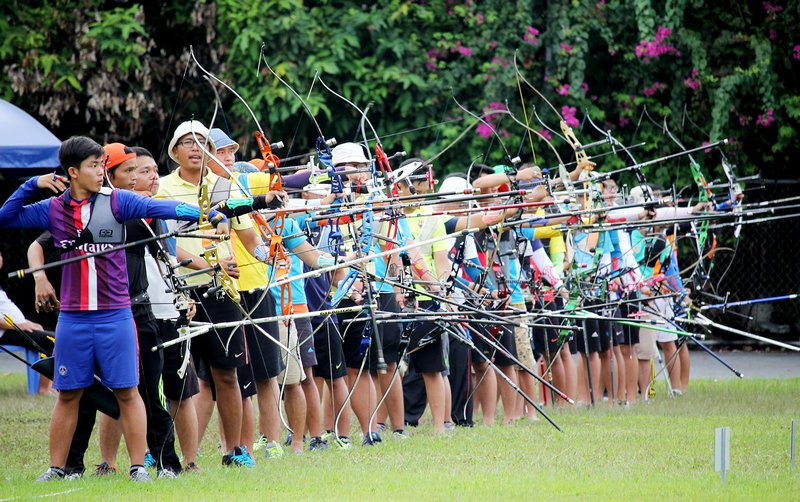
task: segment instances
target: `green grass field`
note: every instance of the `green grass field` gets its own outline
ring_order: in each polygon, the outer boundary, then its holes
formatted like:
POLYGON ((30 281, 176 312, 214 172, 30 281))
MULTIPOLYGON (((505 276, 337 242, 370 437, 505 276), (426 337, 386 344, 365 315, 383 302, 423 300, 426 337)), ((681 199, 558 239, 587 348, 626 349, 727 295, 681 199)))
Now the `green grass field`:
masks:
MULTIPOLYGON (((282 499, 400 499, 404 500, 501 499, 643 499, 800 500, 800 470, 792 470, 789 462, 790 418, 800 418, 800 380, 694 381, 687 396, 669 400, 660 395, 658 402, 629 409, 557 410, 551 413, 565 430, 560 434, 545 422, 521 422, 513 425, 459 429, 444 437, 432 437, 429 427, 420 427, 409 441, 386 440, 379 447, 292 455, 276 461, 259 460, 255 469, 227 469, 219 465, 216 437, 206 437, 199 462, 203 471, 174 480, 156 480, 150 485, 133 485, 123 477, 37 484, 32 482, 47 466, 47 431, 53 398, 28 398, 24 393, 24 374, 0 375, 0 500, 37 498, 50 495, 82 499, 175 500, 282 499), (731 470, 724 485, 713 466, 714 429, 721 426, 731 427, 731 470)), ((87 464, 100 461, 96 442, 87 455, 87 464)), ((119 457, 120 466, 127 466, 123 445, 119 457)))

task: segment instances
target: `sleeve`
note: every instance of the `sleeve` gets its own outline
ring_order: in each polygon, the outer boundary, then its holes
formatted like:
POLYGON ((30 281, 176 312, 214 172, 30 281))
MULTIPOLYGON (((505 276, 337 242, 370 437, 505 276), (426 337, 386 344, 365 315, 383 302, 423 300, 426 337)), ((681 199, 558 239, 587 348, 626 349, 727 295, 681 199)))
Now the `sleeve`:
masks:
POLYGON ((3 205, 0 209, 0 227, 13 228, 49 228, 49 222, 48 216, 49 212, 50 198, 33 204, 25 205, 23 204, 38 191, 37 182, 38 178, 35 177, 28 180, 15 191, 3 205))
POLYGON ((270 191, 271 181, 271 175, 263 172, 256 173, 248 173, 245 175, 241 175, 239 179, 245 183, 252 195, 264 195, 270 191))
POLYGON ((308 185, 311 173, 310 171, 306 170, 301 172, 297 173, 291 175, 283 176, 282 181, 284 187, 289 188, 301 189, 308 185))
POLYGON ((653 219, 653 221, 658 221, 679 219, 690 218, 693 214, 693 208, 687 207, 665 207, 656 209, 656 215, 653 219))
POLYGON ((457 222, 458 218, 453 217, 448 219, 444 222, 446 232, 451 233, 455 232, 457 222))
POLYGON ((620 223, 640 221, 641 215, 644 210, 644 207, 629 207, 631 208, 615 209, 610 210, 606 218, 606 222, 611 223, 620 223))
POLYGON ((283 241, 288 249, 291 250, 295 248, 307 240, 305 235, 295 235, 301 232, 301 230, 296 221, 288 218, 285 222, 281 235, 285 239, 283 241), (286 238, 290 236, 294 236, 288 239, 286 238))
POLYGON ((558 290, 563 284, 560 278, 556 272, 553 264, 550 258, 543 248, 534 250, 533 255, 534 264, 544 279, 552 286, 558 290))
MULTIPOLYGON (((156 199, 142 196, 129 191, 115 190, 118 207, 117 217, 122 221, 139 218, 151 218, 190 221, 197 221, 200 217, 200 210, 198 206, 177 201, 156 199)), ((213 218, 221 216, 224 220, 228 220, 224 215, 212 209, 209 215, 213 218)))
POLYGON ((48 230, 38 236, 35 240, 45 251, 50 247, 54 247, 53 240, 51 232, 48 230))
MULTIPOLYGON (((443 251, 448 252, 452 246, 448 239, 442 239, 442 240, 432 243, 432 252, 439 252, 443 251)), ((438 238, 445 237, 447 234, 444 222, 440 218, 436 225, 436 227, 433 233, 432 238, 438 238)))

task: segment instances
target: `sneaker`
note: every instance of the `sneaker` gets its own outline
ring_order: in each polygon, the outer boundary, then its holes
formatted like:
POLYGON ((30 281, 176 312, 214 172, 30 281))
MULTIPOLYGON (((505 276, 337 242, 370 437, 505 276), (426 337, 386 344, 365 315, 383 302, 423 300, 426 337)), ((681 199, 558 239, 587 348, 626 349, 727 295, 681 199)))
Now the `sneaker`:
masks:
POLYGON ((134 482, 151 482, 152 480, 151 476, 143 466, 138 466, 131 469, 129 475, 129 479, 134 482))
POLYGON ((444 431, 449 432, 454 430, 455 429, 455 425, 454 423, 450 421, 446 421, 445 423, 444 421, 444 431))
POLYGON ((410 436, 406 435, 403 429, 399 429, 394 431, 393 430, 392 437, 394 439, 407 440, 410 436))
POLYGON ((254 452, 258 452, 261 450, 266 448, 269 443, 268 439, 265 435, 261 434, 259 438, 254 442, 253 447, 254 452))
POLYGON ((199 472, 200 470, 199 466, 194 462, 190 462, 184 466, 183 471, 185 473, 190 472, 188 473, 195 472, 199 472))
POLYGON ((256 464, 245 448, 235 447, 236 448, 222 456, 222 464, 226 466, 249 467, 254 467, 256 464))
POLYGON ((107 462, 103 461, 102 463, 97 465, 93 474, 95 476, 99 476, 116 475, 118 470, 114 467, 111 467, 107 462))
POLYGON ((378 444, 382 442, 380 435, 376 432, 372 432, 366 435, 363 435, 362 446, 373 446, 378 444))
POLYGON ((166 467, 157 471, 157 478, 162 479, 176 479, 178 478, 178 474, 170 468, 166 467))
POLYGON ((378 433, 383 433, 387 432, 388 429, 385 423, 378 423, 376 428, 378 433))
POLYGON ((85 474, 81 471, 82 472, 74 472, 65 475, 64 479, 68 481, 75 481, 82 480, 83 478, 83 474, 85 474))
POLYGON ((44 482, 48 482, 52 481, 61 480, 65 478, 65 474, 63 469, 51 467, 36 479, 36 483, 44 482))
POLYGON ((319 437, 312 437, 309 443, 309 451, 314 451, 316 450, 321 451, 325 451, 329 449, 329 445, 326 441, 319 437))
POLYGON ((345 450, 343 451, 351 450, 353 447, 351 439, 347 436, 339 436, 335 441, 336 448, 340 450, 345 450))
POLYGON ((327 442, 335 441, 336 439, 335 432, 330 430, 326 430, 321 436, 321 440, 327 442))
POLYGON ((682 391, 678 389, 672 389, 672 396, 674 397, 678 397, 683 395, 683 391, 682 391))
POLYGON ((144 467, 147 468, 151 468, 156 466, 156 460, 149 450, 147 450, 145 454, 144 463, 144 467))
POLYGON ((265 448, 265 458, 271 458, 275 459, 282 458, 284 454, 283 449, 279 443, 275 442, 268 442, 265 448))

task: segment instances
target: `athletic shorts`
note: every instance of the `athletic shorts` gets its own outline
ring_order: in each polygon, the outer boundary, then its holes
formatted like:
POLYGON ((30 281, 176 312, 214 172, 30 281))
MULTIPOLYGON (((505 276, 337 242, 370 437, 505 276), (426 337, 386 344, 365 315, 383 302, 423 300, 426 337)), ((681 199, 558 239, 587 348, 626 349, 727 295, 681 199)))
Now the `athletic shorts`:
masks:
POLYGON ((583 331, 574 333, 574 337, 576 342, 576 349, 579 354, 585 354, 587 351, 587 347, 589 353, 597 353, 602 351, 601 340, 601 336, 599 330, 599 325, 597 319, 584 319, 583 324, 583 331))
MULTIPOLYGON (((603 352, 610 350, 612 348, 615 334, 614 329, 614 325, 611 320, 604 319, 602 320, 597 320, 598 332, 600 336, 600 351, 603 352)), ((600 309, 597 313, 602 316, 608 318, 613 316, 614 312, 608 309, 600 309)))
MULTIPOLYGON (((285 351, 276 343, 279 339, 279 321, 272 321, 264 323, 259 323, 257 329, 255 325, 248 325, 244 327, 245 336, 251 369, 252 377, 255 381, 264 381, 278 376, 284 368, 280 355, 285 351)), ((241 292, 242 304, 252 319, 274 317, 276 314, 276 303, 272 294, 267 290, 256 290, 249 292, 241 292)))
MULTIPOLYGON (((174 401, 179 401, 187 399, 199 393, 199 384, 195 368, 192 362, 191 357, 183 378, 178 377, 178 371, 183 362, 186 346, 186 342, 164 348, 164 365, 162 375, 164 396, 168 399, 174 401)), ((177 328, 172 320, 157 320, 159 335, 163 343, 178 338, 177 328)))
MULTIPOLYGON (((475 349, 491 360, 498 366, 510 366, 516 363, 505 353, 507 352, 515 356, 516 350, 513 330, 508 326, 499 324, 483 324, 478 321, 470 324, 478 333, 472 332, 475 349), (499 343, 503 350, 496 348, 499 343), (493 344, 489 343, 487 339, 492 340, 493 344)), ((485 358, 476 354, 474 360, 480 362, 484 362, 485 358)))
POLYGON ((303 368, 312 368, 318 364, 314 344, 313 333, 313 329, 310 318, 299 318, 294 320, 294 325, 297 330, 297 335, 300 345, 300 355, 303 368))
POLYGON ((347 373, 347 367, 345 363, 342 341, 339 331, 338 320, 335 315, 329 318, 323 317, 312 318, 312 326, 315 330, 313 338, 317 364, 313 369, 314 376, 328 380, 345 377, 347 373))
MULTIPOLYGON (((361 345, 368 343, 364 335, 366 329, 372 330, 372 324, 367 310, 338 314, 340 332, 343 336, 343 348, 345 360, 348 368, 357 369, 361 367, 365 357, 367 357, 368 370, 375 374, 378 370, 377 344, 370 341, 368 349, 361 345)), ((377 327, 380 338, 384 361, 388 364, 399 362, 399 350, 402 326, 398 323, 386 323, 378 322, 377 327)), ((379 310, 387 312, 400 312, 394 293, 380 293, 377 298, 379 310)), ((350 307, 355 305, 351 300, 345 299, 340 303, 340 307, 350 307)))
POLYGON ((104 385, 112 389, 119 389, 137 387, 139 382, 139 369, 138 344, 135 326, 131 309, 122 309, 84 312, 61 311, 56 329, 56 340, 54 349, 55 363, 54 388, 58 390, 73 390, 86 388, 92 385, 96 371, 104 385))
MULTIPOLYGON (((537 360, 543 357, 546 359, 555 357, 556 352, 560 349, 558 344, 559 336, 557 328, 540 328, 538 327, 533 329, 532 345, 534 356, 537 360)), ((542 324, 550 324, 549 320, 543 320, 542 324)))
MULTIPOLYGON (((414 323, 409 339, 408 353, 411 364, 418 373, 430 373, 443 372, 446 368, 442 338, 448 334, 436 323, 429 321, 419 323, 414 323)), ((419 303, 419 310, 438 311, 438 305, 431 301, 424 301, 419 303)))
MULTIPOLYGON (((193 338, 191 345, 191 351, 196 363, 201 360, 211 368, 232 369, 243 366, 246 362, 246 352, 242 326, 232 328, 212 329, 207 333, 193 338)), ((198 288, 193 291, 195 298, 199 303, 194 321, 222 323, 223 322, 242 321, 242 315, 239 309, 228 296, 224 296, 220 300, 213 294, 206 298, 202 297, 208 288, 198 288)))
MULTIPOLYGON (((254 382, 251 364, 248 362, 243 366, 236 368, 237 381, 242 399, 255 395, 257 390, 254 382)), ((196 370, 198 379, 208 383, 210 385, 213 402, 217 400, 216 388, 212 373, 204 362, 200 361, 196 370)))
MULTIPOLYGON (((634 345, 639 343, 639 326, 622 325, 622 344, 627 345, 634 345)), ((633 303, 627 303, 620 306, 621 318, 627 321, 636 321, 636 318, 630 317, 630 315, 639 311, 639 309, 637 305, 633 303)))

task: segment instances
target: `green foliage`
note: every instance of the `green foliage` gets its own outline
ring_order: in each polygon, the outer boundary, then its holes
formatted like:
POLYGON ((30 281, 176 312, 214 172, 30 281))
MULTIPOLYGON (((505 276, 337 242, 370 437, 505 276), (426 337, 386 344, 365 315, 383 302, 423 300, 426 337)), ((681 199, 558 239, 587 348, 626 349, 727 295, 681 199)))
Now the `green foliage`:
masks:
MULTIPOLYGON (((626 143, 647 142, 635 155, 642 161, 677 149, 655 124, 639 121, 643 105, 656 117, 668 117, 671 130, 687 147, 725 136, 736 140, 726 153, 738 164, 740 175, 767 169, 767 175, 779 177, 797 155, 796 132, 800 121, 795 34, 800 12, 776 1, 732 6, 696 0, 608 0, 411 2, 400 0, 361 3, 288 0, 205 0, 194 3, 167 1, 155 5, 116 5, 94 0, 58 0, 54 2, 6 2, 0 5, 0 55, 3 96, 40 115, 63 136, 79 132, 146 145, 155 150, 166 142, 169 122, 194 117, 208 121, 214 109, 214 94, 198 70, 188 63, 187 45, 192 43, 200 63, 233 87, 246 100, 271 138, 288 143, 282 156, 312 150, 318 132, 298 99, 265 68, 267 63, 305 99, 325 135, 345 142, 362 137, 360 113, 322 87, 319 78, 364 110, 388 149, 432 156, 459 137, 474 120, 454 103, 453 96, 468 110, 479 115, 491 107, 505 106, 522 121, 522 102, 513 63, 517 52, 521 72, 561 111, 564 106, 582 125, 575 130, 581 142, 597 141, 601 134, 582 119, 585 114, 626 143)), ((472 160, 503 163, 506 151, 527 161, 534 158, 524 131, 508 118, 490 118, 497 136, 481 123, 438 160, 439 174, 464 168, 472 160)), ((241 142, 243 155, 256 155, 252 132, 256 125, 240 101, 220 87, 224 125, 241 142)), ((533 129, 558 128, 559 119, 533 91, 522 85, 522 98, 529 113, 535 108, 544 125, 530 117, 533 129)), ((649 179, 665 185, 690 183, 684 159, 646 173, 649 179)), ((714 154, 698 156, 710 178, 721 177, 714 154)), ((533 142, 538 162, 552 166, 555 162, 539 139, 533 142)), ((603 156, 602 169, 625 166, 625 156, 603 156)), ((552 142, 566 162, 575 156, 569 147, 556 136, 552 142)), ((599 146, 589 154, 605 153, 599 146)))

